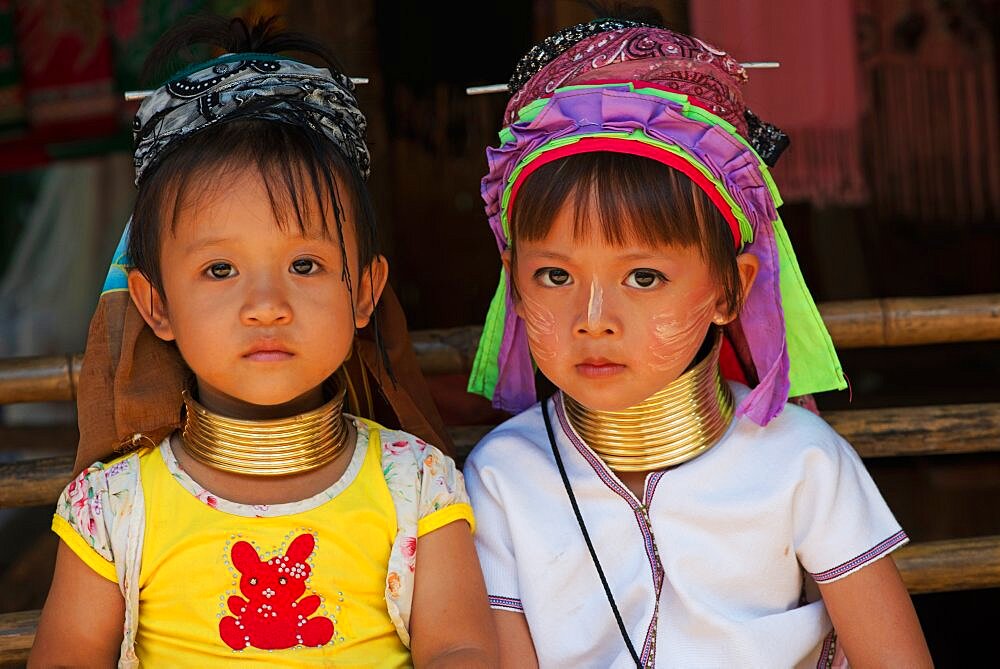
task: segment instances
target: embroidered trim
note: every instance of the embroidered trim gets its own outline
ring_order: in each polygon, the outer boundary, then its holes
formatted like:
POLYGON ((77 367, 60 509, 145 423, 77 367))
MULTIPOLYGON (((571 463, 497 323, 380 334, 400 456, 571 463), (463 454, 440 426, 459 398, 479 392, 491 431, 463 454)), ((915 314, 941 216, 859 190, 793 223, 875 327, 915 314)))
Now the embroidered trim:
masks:
POLYGON ((647 508, 650 506, 657 486, 663 476, 666 472, 666 470, 654 472, 649 478, 646 487, 644 502, 647 508))
POLYGON ((909 539, 905 532, 901 530, 884 540, 864 553, 836 567, 817 574, 812 574, 813 579, 817 582, 826 582, 844 575, 878 558, 909 539))
POLYGON ((817 669, 831 669, 836 652, 837 639, 835 630, 831 629, 830 633, 826 636, 821 650, 817 664, 817 669))
POLYGON ((519 599, 499 596, 489 595, 488 598, 491 608, 500 609, 524 613, 523 605, 519 599))
MULTIPOLYGON (((557 416, 563 432, 580 454, 590 465, 601 480, 628 503, 632 509, 643 536, 646 553, 650 566, 654 589, 654 614, 647 629, 640 659, 646 664, 655 645, 655 635, 658 619, 658 604, 665 575, 657 551, 646 513, 648 505, 660 477, 657 477, 647 489, 645 504, 640 504, 630 492, 624 489, 611 473, 606 465, 584 442, 574 430, 565 413, 561 391, 557 399, 553 398, 557 416)), ((662 476, 663 472, 656 472, 662 476)))

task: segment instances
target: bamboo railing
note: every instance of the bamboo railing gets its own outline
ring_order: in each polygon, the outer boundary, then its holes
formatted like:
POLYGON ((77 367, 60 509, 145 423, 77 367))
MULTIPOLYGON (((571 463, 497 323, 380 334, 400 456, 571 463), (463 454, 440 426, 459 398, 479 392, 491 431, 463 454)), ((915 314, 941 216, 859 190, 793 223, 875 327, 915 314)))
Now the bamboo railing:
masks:
MULTIPOLYGON (((825 303, 818 306, 837 348, 890 347, 974 341, 1000 340, 1000 294, 936 298, 904 298, 825 303)), ((993 452, 1000 451, 1000 403, 987 403, 825 412, 823 417, 854 446, 862 458, 993 452)), ((913 594, 983 588, 1000 587, 1000 535, 911 544, 892 554, 908 589, 913 594)), ((47 401, 74 401, 82 356, 65 355, 0 360, 0 404, 47 401)), ((0 508, 52 504, 70 476, 74 457, 67 455, 0 464, 0 508)), ((412 332, 414 348, 422 370, 429 375, 467 373, 471 366, 480 330, 476 327, 412 332)), ((33 640, 39 611, 24 611, 0 615, 0 664, 24 661, 33 640)), ((467 426, 450 428, 460 457, 466 454, 492 426, 467 426)))
MULTIPOLYGON (((955 297, 909 298, 831 302, 819 305, 819 310, 838 349, 888 347, 991 340, 1000 340, 1000 293, 955 297)), ((74 401, 82 355, 59 355, 0 360, 0 404, 46 401, 74 401)), ((471 368, 481 329, 477 325, 448 329, 413 331, 412 341, 422 370, 426 375, 467 373, 471 368)))

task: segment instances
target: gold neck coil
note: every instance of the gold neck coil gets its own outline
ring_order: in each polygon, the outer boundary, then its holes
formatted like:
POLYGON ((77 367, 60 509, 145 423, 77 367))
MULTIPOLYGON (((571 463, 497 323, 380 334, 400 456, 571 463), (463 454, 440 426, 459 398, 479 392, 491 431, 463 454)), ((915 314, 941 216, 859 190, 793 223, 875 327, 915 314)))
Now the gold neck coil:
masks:
POLYGON ((716 331, 713 348, 703 359, 665 388, 639 404, 621 411, 596 411, 588 409, 564 394, 563 398, 566 414, 572 426, 583 440, 599 455, 612 470, 629 472, 658 470, 685 462, 704 452, 718 442, 733 420, 734 402, 731 390, 721 376, 718 363, 722 334, 716 331))
POLYGON ((264 476, 282 476, 310 472, 331 462, 346 449, 349 432, 347 423, 342 412, 345 390, 341 385, 330 401, 316 409, 286 418, 262 420, 233 419, 211 412, 192 398, 191 394, 185 389, 182 394, 186 410, 186 418, 182 434, 185 449, 194 459, 218 470, 245 475, 264 476))

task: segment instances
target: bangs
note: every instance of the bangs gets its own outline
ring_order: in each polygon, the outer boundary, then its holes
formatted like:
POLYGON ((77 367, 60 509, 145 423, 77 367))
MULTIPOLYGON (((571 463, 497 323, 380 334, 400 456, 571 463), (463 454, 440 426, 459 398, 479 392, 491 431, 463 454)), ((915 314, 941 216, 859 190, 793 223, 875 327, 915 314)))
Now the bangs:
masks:
POLYGON ((740 282, 733 235, 724 217, 701 188, 682 172, 649 158, 627 154, 601 151, 568 156, 541 166, 524 180, 508 213, 513 252, 516 258, 517 241, 538 241, 547 237, 558 214, 567 206, 573 207, 573 239, 580 241, 598 233, 607 245, 618 247, 635 244, 649 247, 663 245, 697 247, 724 290, 731 310, 735 313, 739 309, 740 282))
POLYGON ((247 169, 256 170, 265 185, 276 224, 282 231, 297 230, 304 236, 320 236, 337 241, 341 244, 345 276, 350 265, 344 242, 343 227, 348 216, 353 224, 357 247, 357 264, 364 267, 378 253, 374 212, 361 175, 334 145, 317 132, 297 124, 255 119, 241 119, 213 126, 196 135, 165 157, 141 183, 133 217, 135 225, 130 240, 129 255, 135 267, 142 270, 158 289, 162 288, 159 252, 162 231, 174 231, 183 208, 197 208, 200 202, 228 188, 233 175, 247 169))
POLYGON ((536 241, 546 237, 557 214, 567 205, 573 207, 574 239, 580 240, 598 231, 605 243, 618 247, 629 244, 699 246, 704 254, 708 250, 704 243, 720 225, 731 238, 727 222, 699 187, 681 172, 654 160, 639 156, 609 152, 595 152, 570 156, 542 166, 526 178, 509 213, 512 238, 536 241))

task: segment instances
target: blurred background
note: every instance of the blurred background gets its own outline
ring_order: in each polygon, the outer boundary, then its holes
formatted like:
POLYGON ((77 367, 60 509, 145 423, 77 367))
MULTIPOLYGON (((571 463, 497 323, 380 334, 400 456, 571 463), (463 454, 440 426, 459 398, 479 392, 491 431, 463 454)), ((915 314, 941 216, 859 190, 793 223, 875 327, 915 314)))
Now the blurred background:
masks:
MULTIPOLYGON (((505 95, 466 96, 466 86, 505 83, 515 62, 533 43, 562 27, 595 17, 585 6, 569 0, 481 0, 477 2, 391 2, 379 0, 0 0, 0 357, 80 353, 111 255, 130 211, 133 197, 130 122, 136 108, 121 93, 160 84, 138 80, 143 59, 158 36, 184 15, 201 12, 250 17, 279 13, 287 26, 327 41, 351 75, 371 79, 357 90, 368 119, 373 168, 370 182, 395 287, 413 330, 480 324, 496 286, 499 262, 478 195, 487 145, 496 144, 505 95)), ((788 132, 792 143, 773 171, 785 201, 781 213, 816 301, 1000 293, 1000 102, 997 79, 1000 2, 993 0, 661 0, 643 3, 660 9, 668 27, 694 34, 746 61, 781 61, 778 70, 752 70, 744 93, 754 112, 788 132)), ((1000 346, 987 342, 843 351, 842 360, 853 390, 817 397, 821 410, 1000 401, 1000 346)), ((1000 533, 1000 458, 986 454, 868 460, 869 467, 904 527, 915 541, 1000 533)), ((0 510, 0 613, 42 606, 57 540, 47 530, 52 508, 0 510)), ((963 666, 990 656, 1000 592, 994 588, 914 597, 938 665, 963 666)), ((73 451, 77 434, 72 404, 0 406, 0 463, 73 451)), ((446 421, 455 426, 497 419, 487 405, 464 393, 464 377, 443 374, 430 380, 446 421)))

